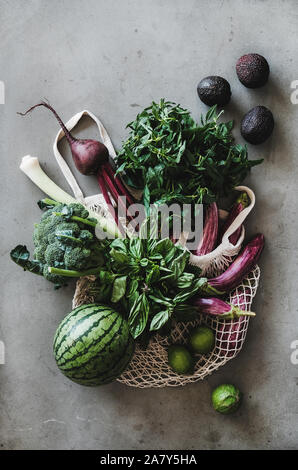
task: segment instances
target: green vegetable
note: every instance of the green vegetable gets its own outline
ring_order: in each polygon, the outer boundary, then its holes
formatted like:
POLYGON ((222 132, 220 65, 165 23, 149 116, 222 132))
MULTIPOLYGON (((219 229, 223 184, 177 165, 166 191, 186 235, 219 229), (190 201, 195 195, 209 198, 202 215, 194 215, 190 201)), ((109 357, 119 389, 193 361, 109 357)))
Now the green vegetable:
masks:
POLYGON ((215 341, 215 336, 213 330, 205 326, 201 326, 196 328, 191 332, 189 340, 189 346, 191 350, 195 353, 202 354, 206 354, 210 352, 214 349, 215 341))
POLYGON ((134 349, 134 342, 129 332, 126 320, 115 310, 104 305, 93 304, 79 306, 68 314, 60 324, 55 335, 53 348, 56 361, 61 372, 74 382, 87 386, 102 385, 111 382, 119 376, 127 366, 132 356, 134 349))
POLYGON ((233 385, 229 384, 222 384, 212 391, 212 402, 214 409, 220 413, 224 414, 228 414, 232 413, 238 409, 241 403, 242 395, 238 388, 233 385))
POLYGON ((153 332, 163 329, 166 325, 165 334, 170 327, 173 319, 187 321, 197 315, 195 307, 189 305, 188 301, 207 280, 200 277, 200 269, 195 267, 187 266, 190 254, 183 247, 174 245, 169 239, 160 240, 149 238, 133 238, 131 239, 115 239, 110 244, 110 250, 105 260, 105 266, 94 283, 90 287, 89 293, 94 296, 96 302, 103 302, 117 304, 122 311, 127 315, 129 327, 132 335, 135 339, 141 335, 148 339, 153 332))
POLYGON ((214 201, 220 196, 228 194, 232 188, 240 184, 247 175, 252 166, 259 164, 262 160, 248 161, 246 146, 235 145, 232 133, 233 122, 219 123, 218 119, 221 113, 217 115, 216 106, 210 108, 205 118, 201 117, 201 124, 197 125, 187 110, 174 103, 162 100, 158 103, 153 102, 151 106, 145 109, 127 126, 130 130, 129 138, 123 143, 117 157, 118 173, 126 172, 126 183, 144 190, 144 204, 148 208, 150 203, 209 203, 214 201))
POLYGON ((33 260, 30 260, 30 256, 29 252, 25 246, 19 245, 10 252, 11 259, 25 270, 41 275, 59 287, 66 284, 68 277, 80 277, 91 271, 98 272, 104 262, 103 251, 104 241, 100 242, 95 235, 95 231, 96 221, 89 217, 89 213, 82 205, 75 203, 67 204, 60 204, 52 200, 46 199, 38 203, 39 207, 47 209, 41 217, 40 223, 35 225, 33 236, 34 246, 35 246, 33 260))
POLYGON ((183 346, 179 345, 171 345, 168 350, 168 362, 173 371, 179 374, 192 374, 194 371, 194 360, 187 348, 183 346))

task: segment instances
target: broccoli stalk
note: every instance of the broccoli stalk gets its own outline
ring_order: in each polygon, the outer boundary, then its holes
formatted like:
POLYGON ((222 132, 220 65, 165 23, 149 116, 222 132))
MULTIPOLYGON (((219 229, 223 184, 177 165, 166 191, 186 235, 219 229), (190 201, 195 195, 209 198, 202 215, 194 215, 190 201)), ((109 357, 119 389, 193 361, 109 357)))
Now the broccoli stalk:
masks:
MULTIPOLYGON (((88 225, 92 227, 96 227, 97 223, 97 222, 92 221, 85 218, 84 218, 77 216, 71 216, 70 219, 76 222, 79 222, 88 225)), ((64 214, 60 212, 54 212, 54 215, 61 216, 65 215, 64 214)))
POLYGON ((101 267, 96 267, 88 269, 84 271, 80 271, 72 270, 65 269, 52 267, 48 267, 48 272, 51 274, 66 277, 73 277, 75 278, 82 277, 90 275, 99 275, 101 271, 101 267))

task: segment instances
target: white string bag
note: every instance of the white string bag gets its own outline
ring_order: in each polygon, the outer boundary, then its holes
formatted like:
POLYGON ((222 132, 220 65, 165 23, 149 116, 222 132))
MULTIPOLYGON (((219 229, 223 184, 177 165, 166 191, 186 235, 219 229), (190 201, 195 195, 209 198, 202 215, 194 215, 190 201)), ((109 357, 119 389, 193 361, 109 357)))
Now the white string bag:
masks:
MULTIPOLYGON (((147 349, 143 350, 137 345, 133 358, 125 372, 117 380, 127 385, 141 388, 173 386, 178 386, 197 381, 206 377, 237 355, 241 349, 245 339, 249 323, 249 317, 243 316, 236 320, 226 320, 200 314, 195 321, 186 323, 179 322, 172 330, 170 339, 155 335, 151 341, 147 349), (170 343, 186 344, 192 328, 202 324, 207 325, 215 331, 216 341, 214 350, 206 355, 198 355, 194 373, 190 375, 178 375, 169 368, 167 357, 167 349, 170 343)), ((220 274, 229 265, 233 258, 240 250, 245 234, 243 225, 240 238, 235 246, 228 241, 230 235, 242 225, 245 219, 255 204, 255 197, 253 192, 245 186, 235 188, 240 191, 246 191, 250 199, 250 205, 240 213, 224 235, 222 242, 213 252, 203 256, 190 255, 190 263, 200 266, 204 273, 213 276, 220 274)), ((85 197, 69 167, 58 149, 58 142, 64 137, 64 133, 61 129, 57 135, 53 146, 54 154, 60 168, 72 190, 75 197, 80 203, 106 217, 111 217, 102 194, 85 197)), ((247 311, 251 309, 252 301, 256 293, 260 276, 260 270, 257 265, 243 281, 230 295, 229 302, 247 311)), ((71 131, 84 115, 88 115, 97 124, 102 141, 106 146, 112 159, 116 156, 115 150, 107 132, 100 120, 91 112, 84 110, 71 118, 66 124, 66 128, 71 131)), ((88 289, 90 281, 95 280, 93 276, 78 279, 73 300, 73 308, 86 303, 92 303, 94 299, 88 289)), ((220 217, 225 218, 228 214, 224 211, 220 211, 220 217)))
MULTIPOLYGON (((245 236, 245 230, 243 223, 255 204, 255 196, 253 191, 249 188, 245 186, 239 186, 234 188, 241 192, 246 192, 250 200, 249 205, 241 211, 230 226, 226 231, 223 236, 221 244, 216 247, 212 252, 202 256, 197 256, 191 253, 189 262, 193 265, 199 266, 202 270, 202 275, 213 276, 222 272, 232 261, 233 257, 239 253, 245 236), (229 241, 229 237, 242 225, 241 234, 235 246, 229 241)), ((224 220, 228 216, 228 212, 219 209, 219 217, 224 220)), ((185 237, 179 241, 185 244, 185 237)))

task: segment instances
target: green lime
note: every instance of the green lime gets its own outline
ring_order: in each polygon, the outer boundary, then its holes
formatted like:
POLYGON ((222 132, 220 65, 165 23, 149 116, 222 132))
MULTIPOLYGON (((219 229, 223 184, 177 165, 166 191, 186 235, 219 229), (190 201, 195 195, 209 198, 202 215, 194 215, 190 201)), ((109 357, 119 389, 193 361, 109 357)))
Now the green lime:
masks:
POLYGON ((179 345, 171 345, 168 350, 168 361, 170 366, 176 373, 181 374, 189 374, 193 373, 194 367, 194 362, 193 358, 187 348, 183 346, 179 345))
POLYGON ((220 413, 224 414, 228 414, 232 413, 237 410, 240 404, 242 397, 242 395, 238 388, 233 385, 229 384, 222 384, 213 390, 212 395, 212 402, 214 409, 220 413))
POLYGON ((201 326, 196 328, 191 332, 189 340, 189 346, 192 351, 196 353, 203 354, 209 353, 214 349, 215 343, 215 336, 213 330, 205 326, 201 326))

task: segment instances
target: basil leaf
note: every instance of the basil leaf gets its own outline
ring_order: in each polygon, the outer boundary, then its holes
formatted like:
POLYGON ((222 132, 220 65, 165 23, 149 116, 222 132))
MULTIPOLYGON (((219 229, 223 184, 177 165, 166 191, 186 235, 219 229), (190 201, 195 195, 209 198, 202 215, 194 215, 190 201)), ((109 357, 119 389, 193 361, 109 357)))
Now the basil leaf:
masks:
POLYGON ((112 259, 116 261, 118 263, 128 263, 129 261, 129 257, 128 255, 121 251, 117 251, 116 249, 112 248, 110 251, 110 255, 112 259))
POLYGON ((154 265, 146 276, 145 282, 147 286, 148 285, 149 285, 156 282, 160 280, 160 269, 158 265, 154 265))
POLYGON ((177 250, 175 246, 173 245, 165 256, 164 259, 165 263, 168 264, 172 261, 177 252, 177 250))
POLYGON ((118 277, 114 280, 112 293, 111 302, 115 303, 119 301, 125 294, 126 290, 127 278, 127 276, 120 276, 122 277, 118 277))
POLYGON ((134 339, 141 335, 144 330, 146 326, 149 314, 149 302, 144 293, 137 298, 129 314, 128 323, 131 334, 134 339))
POLYGON ((173 300, 174 304, 176 304, 184 302, 192 297, 199 291, 200 287, 204 285, 207 281, 207 279, 205 278, 200 278, 196 280, 195 280, 192 286, 186 289, 181 290, 174 298, 173 300))
POLYGON ((127 297, 131 297, 136 291, 138 287, 138 281, 134 279, 128 281, 128 286, 126 295, 127 297))
POLYGON ((153 250, 153 253, 158 253, 162 255, 167 255, 174 247, 173 243, 170 239, 166 238, 166 239, 159 240, 156 244, 153 250))
POLYGON ((168 310, 163 310, 165 311, 161 311, 154 316, 151 322, 150 327, 150 331, 155 331, 160 329, 169 319, 171 315, 170 311, 168 310))
POLYGON ((174 259, 173 260, 170 264, 169 266, 172 271, 173 271, 174 277, 176 281, 183 272, 185 270, 186 264, 189 258, 189 252, 185 250, 183 250, 179 256, 174 259))
POLYGON ((161 292, 162 291, 155 291, 157 295, 149 294, 149 298, 153 301, 158 304, 161 304, 167 307, 171 308, 173 305, 173 304, 170 298, 166 298, 161 292))
POLYGON ((177 284, 177 288, 179 289, 183 289, 191 287, 194 281, 195 277, 195 275, 191 273, 185 272, 178 277, 177 284))
POLYGON ((127 253, 127 248, 126 241, 120 238, 117 238, 113 240, 110 245, 111 247, 112 248, 119 252, 126 253, 127 253))
POLYGON ((143 253, 142 244, 142 240, 139 238, 131 238, 129 241, 129 249, 131 254, 135 257, 139 259, 142 258, 143 253))

